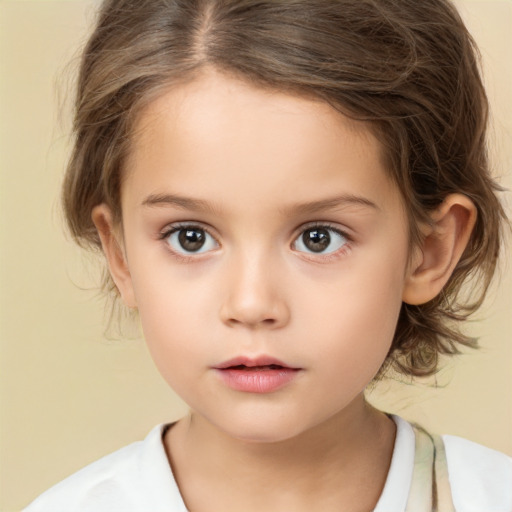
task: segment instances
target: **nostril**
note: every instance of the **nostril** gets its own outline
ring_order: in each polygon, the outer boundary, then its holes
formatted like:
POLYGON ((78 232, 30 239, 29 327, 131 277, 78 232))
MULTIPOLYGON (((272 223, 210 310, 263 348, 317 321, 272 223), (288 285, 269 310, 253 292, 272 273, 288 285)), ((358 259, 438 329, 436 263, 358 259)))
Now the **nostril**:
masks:
POLYGON ((253 290, 252 294, 246 290, 245 294, 234 294, 225 300, 220 309, 220 317, 223 323, 231 327, 237 327, 244 326, 251 329, 258 328, 275 328, 286 324, 289 319, 289 310, 284 300, 280 297, 270 294, 258 294, 253 290))
POLYGON ((275 318, 253 319, 246 319, 230 318, 225 322, 233 326, 244 325, 252 327, 262 326, 266 326, 271 327, 277 323, 277 321, 275 318))

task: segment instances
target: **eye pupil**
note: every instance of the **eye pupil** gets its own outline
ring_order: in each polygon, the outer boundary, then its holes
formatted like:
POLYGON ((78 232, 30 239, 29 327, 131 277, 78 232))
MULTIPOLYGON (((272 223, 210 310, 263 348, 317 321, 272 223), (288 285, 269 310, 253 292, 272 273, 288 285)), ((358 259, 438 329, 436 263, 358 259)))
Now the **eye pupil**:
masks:
POLYGON ((204 231, 197 229, 181 229, 178 235, 179 242, 183 249, 192 252, 197 251, 202 248, 204 244, 206 239, 204 231))
POLYGON ((322 252, 329 246, 331 239, 328 229, 317 228, 309 229, 304 232, 302 236, 303 241, 306 247, 310 250, 314 252, 322 252))

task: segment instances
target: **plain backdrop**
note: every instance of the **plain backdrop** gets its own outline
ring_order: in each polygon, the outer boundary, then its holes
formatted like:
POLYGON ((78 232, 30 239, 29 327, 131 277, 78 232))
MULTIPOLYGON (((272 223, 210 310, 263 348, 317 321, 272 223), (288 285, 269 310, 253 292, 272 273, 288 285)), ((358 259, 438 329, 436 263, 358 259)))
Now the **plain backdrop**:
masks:
MULTIPOLYGON (((178 419, 187 409, 156 372, 141 338, 111 340, 105 339, 105 304, 94 288, 99 276, 94 259, 83 255, 64 235, 58 195, 69 144, 69 84, 76 66, 76 56, 94 16, 96 0, 0 0, 0 392, 1 403, 0 434, 0 511, 17 511, 51 485, 95 459, 144 436, 157 423, 178 419)), ((385 409, 416 421, 435 432, 461 435, 512 455, 512 270, 505 263, 498 280, 499 286, 469 330, 481 339, 482 349, 450 361, 436 378, 421 384, 382 382, 368 398, 385 409)), ((492 159, 505 187, 512 187, 512 4, 510 0, 483 1, 463 0, 456 2, 480 46, 484 58, 486 83, 492 106, 492 159)))

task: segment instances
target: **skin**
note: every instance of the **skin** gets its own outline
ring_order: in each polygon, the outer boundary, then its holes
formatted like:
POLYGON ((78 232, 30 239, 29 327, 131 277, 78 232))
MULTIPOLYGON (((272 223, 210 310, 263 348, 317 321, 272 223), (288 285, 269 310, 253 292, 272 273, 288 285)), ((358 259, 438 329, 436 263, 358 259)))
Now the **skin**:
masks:
POLYGON ((169 459, 187 506, 193 512, 212 510, 281 510, 366 511, 374 509, 384 485, 391 458, 395 433, 394 422, 365 403, 363 391, 377 373, 389 351, 402 302, 422 303, 439 293, 464 248, 476 215, 469 199, 453 194, 433 216, 433 227, 424 228, 425 244, 410 251, 405 209, 400 194, 384 168, 381 146, 365 125, 348 119, 323 103, 274 91, 265 91, 210 70, 198 80, 170 89, 141 113, 121 190, 123 227, 113 225, 110 210, 102 204, 92 212, 113 277, 126 304, 138 309, 147 344, 158 368, 171 387, 189 404, 192 413, 170 429, 165 439, 169 459), (299 370, 290 384, 275 392, 261 394, 236 391, 226 386, 212 367, 240 355, 251 357, 269 355, 299 370), (207 242, 198 254, 185 251, 171 231, 178 223, 205 229, 207 242), (303 232, 313 225, 327 226, 332 241, 325 252, 313 252, 301 242, 303 232))

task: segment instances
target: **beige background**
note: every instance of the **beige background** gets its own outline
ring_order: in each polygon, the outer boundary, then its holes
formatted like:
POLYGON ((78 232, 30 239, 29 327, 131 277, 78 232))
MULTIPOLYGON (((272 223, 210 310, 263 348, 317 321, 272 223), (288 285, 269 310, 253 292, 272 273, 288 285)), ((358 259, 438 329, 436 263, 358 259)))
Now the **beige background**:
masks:
MULTIPOLYGON (((98 457, 144 436, 157 423, 178 418, 186 409, 155 371, 141 340, 107 341, 104 336, 104 304, 93 288, 97 274, 95 265, 64 238, 58 204, 58 192, 67 150, 68 112, 58 97, 66 97, 66 63, 72 60, 85 37, 87 23, 92 20, 95 0, 44 1, 4 0, 0 2, 0 248, 0 396, 1 400, 0 447, 0 511, 18 510, 46 488, 98 457)), ((512 455, 512 321, 512 269, 504 268, 499 289, 480 316, 482 320, 470 325, 471 332, 481 337, 482 350, 459 358, 438 376, 439 389, 384 382, 371 396, 371 400, 390 411, 416 420, 435 431, 461 435, 512 455)), ((506 187, 512 188, 512 4, 511 0, 481 1, 462 0, 457 3, 481 47, 485 62, 486 80, 493 107, 494 137, 492 155, 506 187)))

